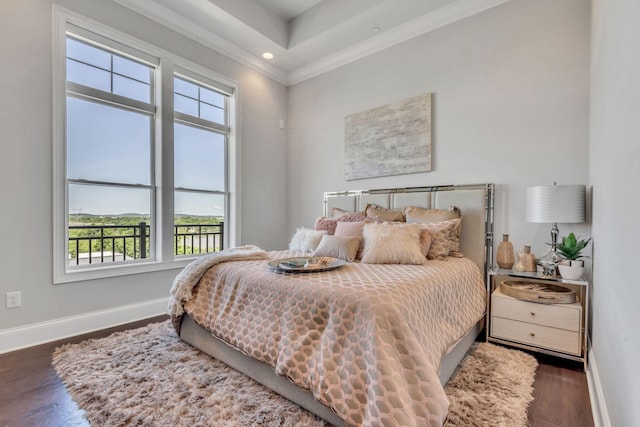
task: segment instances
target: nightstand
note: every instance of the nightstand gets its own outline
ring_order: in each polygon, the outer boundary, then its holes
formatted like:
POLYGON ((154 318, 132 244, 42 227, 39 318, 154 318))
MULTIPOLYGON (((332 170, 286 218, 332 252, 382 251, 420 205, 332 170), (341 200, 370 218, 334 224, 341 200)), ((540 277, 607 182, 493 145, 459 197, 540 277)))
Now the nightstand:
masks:
POLYGON ((587 345, 588 299, 589 283, 584 280, 566 280, 558 276, 550 278, 545 277, 539 272, 518 272, 502 269, 489 270, 489 277, 487 283, 487 296, 486 341, 498 343, 582 362, 586 371, 587 365, 587 345), (504 295, 500 290, 500 282, 507 280, 517 280, 519 279, 534 282, 560 285, 573 289, 576 293, 576 302, 569 304, 546 304, 527 301, 504 295))

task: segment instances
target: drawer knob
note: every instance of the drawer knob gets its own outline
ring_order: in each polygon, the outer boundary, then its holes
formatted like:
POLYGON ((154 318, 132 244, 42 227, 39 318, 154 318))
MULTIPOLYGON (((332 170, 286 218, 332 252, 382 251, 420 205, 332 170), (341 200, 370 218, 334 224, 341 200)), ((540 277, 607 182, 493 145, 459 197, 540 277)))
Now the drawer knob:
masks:
POLYGON ((533 337, 535 337, 535 333, 531 332, 530 331, 530 336, 533 337))
POLYGON ((536 314, 536 313, 532 311, 531 313, 530 311, 531 316, 535 316, 536 314))

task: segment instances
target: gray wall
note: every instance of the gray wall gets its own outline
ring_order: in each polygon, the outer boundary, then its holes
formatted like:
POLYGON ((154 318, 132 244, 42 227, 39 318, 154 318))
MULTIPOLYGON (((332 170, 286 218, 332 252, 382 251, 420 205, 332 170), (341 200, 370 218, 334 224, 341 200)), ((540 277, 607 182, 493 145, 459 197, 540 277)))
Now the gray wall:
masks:
MULTIPOLYGON (((586 184, 588 179, 589 55, 590 8, 587 0, 541 1, 515 0, 293 86, 289 89, 289 148, 290 230, 299 225, 310 226, 321 211, 322 192, 327 191, 430 185, 493 182, 497 184, 495 235, 509 233, 516 248, 531 244, 533 253, 541 255, 548 251, 550 225, 525 223, 524 192, 529 185, 586 184), (428 92, 433 92, 433 170, 427 173, 351 181, 344 181, 344 116, 428 92)), ((589 225, 559 225, 563 236, 572 231, 587 236, 589 225)))
MULTIPOLYGON (((166 297, 176 270, 60 285, 52 285, 52 95, 51 76, 52 41, 52 3, 44 0, 9 0, 2 3, 0 17, 0 95, 0 172, 2 180, 0 187, 0 267, 2 274, 0 281, 0 331, 19 326, 166 297), (22 291, 22 308, 5 309, 4 294, 10 291, 22 291)), ((286 132, 278 128, 278 120, 286 117, 287 88, 215 52, 110 1, 94 0, 59 0, 58 4, 130 35, 174 53, 238 82, 240 89, 239 105, 241 117, 239 132, 241 139, 241 225, 242 243, 255 243, 267 249, 282 248, 286 243, 286 195, 284 191, 263 191, 267 189, 282 189, 286 187, 286 132)))
POLYGON ((594 256, 592 298, 593 306, 593 324, 592 328, 593 362, 597 364, 599 377, 612 426, 640 426, 640 366, 637 361, 640 350, 640 337, 637 328, 640 323, 640 291, 635 254, 638 250, 636 244, 640 239, 638 216, 640 209, 640 167, 640 132, 637 124, 640 111, 640 51, 637 44, 640 39, 640 2, 620 0, 594 0, 593 7, 591 101, 590 178, 593 189, 593 222, 594 256))

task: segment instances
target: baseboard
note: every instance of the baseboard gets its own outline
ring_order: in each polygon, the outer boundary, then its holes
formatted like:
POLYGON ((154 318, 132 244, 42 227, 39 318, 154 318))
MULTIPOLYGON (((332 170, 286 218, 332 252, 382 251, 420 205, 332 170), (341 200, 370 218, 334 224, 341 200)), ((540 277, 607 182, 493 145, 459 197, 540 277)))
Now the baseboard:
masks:
POLYGON ((4 330, 0 330, 0 354, 70 337, 160 315, 165 314, 167 310, 168 298, 159 299, 81 314, 4 330))
POLYGON ((609 416, 599 376, 596 360, 593 351, 590 349, 588 353, 588 368, 586 373, 593 418, 595 427, 611 427, 612 425, 609 416))

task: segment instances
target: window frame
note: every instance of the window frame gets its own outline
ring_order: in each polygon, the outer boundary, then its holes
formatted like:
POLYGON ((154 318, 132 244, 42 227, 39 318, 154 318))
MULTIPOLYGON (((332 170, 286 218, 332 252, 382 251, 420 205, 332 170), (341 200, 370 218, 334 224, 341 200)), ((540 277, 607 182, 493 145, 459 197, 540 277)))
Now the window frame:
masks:
MULTIPOLYGON (((229 122, 229 96, 230 88, 217 89, 221 85, 202 76, 199 76, 184 69, 177 67, 174 71, 173 77, 191 83, 199 87, 203 87, 221 94, 225 96, 224 101, 224 109, 225 115, 223 124, 180 112, 174 109, 173 113, 174 137, 175 137, 175 124, 196 128, 222 136, 224 139, 224 145, 223 149, 225 158, 228 158, 230 129, 229 122)), ((223 195, 225 202, 224 212, 225 222, 228 212, 228 174, 229 168, 227 162, 224 163, 224 190, 210 190, 199 188, 179 187, 174 184, 174 197, 176 192, 189 193, 196 193, 210 195, 223 195)), ((192 254, 185 254, 179 255, 174 252, 174 256, 178 259, 187 258, 192 258, 192 254)))
MULTIPOLYGON (((225 178, 226 185, 224 247, 234 246, 239 239, 240 232, 239 177, 239 145, 237 99, 239 95, 238 84, 208 69, 155 46, 129 36, 90 19, 54 4, 53 9, 54 20, 52 43, 53 127, 53 284, 66 283, 172 269, 181 268, 202 254, 184 255, 175 255, 173 240, 174 212, 173 195, 175 189, 173 183, 173 128, 174 124, 173 91, 173 74, 204 83, 227 96, 227 106, 225 178), (152 230, 150 242, 151 258, 141 259, 124 263, 110 263, 79 267, 68 267, 68 187, 66 171, 66 105, 67 87, 75 84, 66 82, 66 32, 80 33, 85 37, 146 62, 157 61, 155 76, 155 89, 151 101, 155 107, 155 119, 152 124, 151 171, 151 206, 152 230)), ((87 88, 82 89, 89 96, 87 88)))

